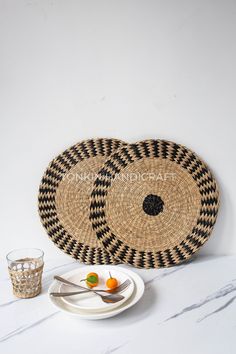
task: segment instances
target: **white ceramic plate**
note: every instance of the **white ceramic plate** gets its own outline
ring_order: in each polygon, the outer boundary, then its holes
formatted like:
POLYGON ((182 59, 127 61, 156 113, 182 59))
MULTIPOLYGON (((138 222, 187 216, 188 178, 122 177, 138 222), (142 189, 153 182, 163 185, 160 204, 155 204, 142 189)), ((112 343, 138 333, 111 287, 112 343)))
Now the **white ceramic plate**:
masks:
MULTIPOLYGON (((107 290, 106 281, 109 277, 109 273, 119 281, 119 284, 123 283, 123 282, 128 279, 132 282, 127 289, 122 292, 122 296, 124 296, 124 299, 116 303, 106 303, 102 301, 101 297, 92 292, 88 293, 70 296, 63 297, 62 299, 68 304, 79 309, 89 311, 96 312, 100 312, 105 311, 116 308, 123 304, 132 294, 134 290, 134 283, 131 277, 123 270, 117 267, 107 266, 88 266, 86 267, 78 268, 74 274, 68 275, 63 275, 63 278, 87 288, 86 283, 80 280, 85 279, 87 274, 91 272, 96 272, 99 277, 99 282, 98 286, 93 288, 94 290, 98 289, 102 289, 107 290)), ((69 286, 64 284, 60 284, 59 292, 68 292, 80 290, 72 286, 69 286)), ((102 295, 106 295, 104 292, 102 295)))
MULTIPOLYGON (((130 270, 119 268, 121 270, 126 272, 126 274, 132 278, 134 283, 134 290, 132 294, 128 300, 117 308, 105 311, 106 312, 96 313, 90 312, 76 308, 64 302, 62 298, 53 297, 49 295, 50 300, 55 307, 65 313, 81 319, 94 320, 104 319, 115 316, 135 305, 142 297, 144 292, 144 283, 140 276, 134 272, 130 270)), ((60 286, 58 282, 54 281, 49 288, 48 293, 53 292, 58 292, 60 286)), ((65 274, 61 277, 70 276, 74 274, 77 270, 75 270, 65 274)), ((117 266, 113 266, 117 268, 117 266)))

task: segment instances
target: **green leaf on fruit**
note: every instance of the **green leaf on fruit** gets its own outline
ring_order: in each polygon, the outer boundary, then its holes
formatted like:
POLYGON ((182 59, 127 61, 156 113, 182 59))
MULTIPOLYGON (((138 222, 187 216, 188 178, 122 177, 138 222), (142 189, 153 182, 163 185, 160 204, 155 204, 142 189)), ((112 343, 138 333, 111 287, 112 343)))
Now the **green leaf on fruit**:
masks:
POLYGON ((93 284, 97 283, 98 280, 96 276, 90 276, 86 279, 89 283, 93 284))

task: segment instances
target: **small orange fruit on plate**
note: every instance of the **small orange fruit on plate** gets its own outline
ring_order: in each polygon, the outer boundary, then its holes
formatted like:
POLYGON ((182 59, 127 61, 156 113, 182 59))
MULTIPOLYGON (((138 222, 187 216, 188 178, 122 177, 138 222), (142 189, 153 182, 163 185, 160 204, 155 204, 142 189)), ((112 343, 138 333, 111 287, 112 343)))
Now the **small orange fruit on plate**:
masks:
POLYGON ((98 285, 99 279, 98 274, 93 272, 87 274, 86 279, 82 279, 81 281, 86 281, 87 286, 91 288, 96 287, 98 285))
POLYGON ((116 278, 112 277, 110 271, 109 273, 110 277, 108 278, 106 282, 106 286, 111 290, 114 290, 118 285, 118 280, 116 278))

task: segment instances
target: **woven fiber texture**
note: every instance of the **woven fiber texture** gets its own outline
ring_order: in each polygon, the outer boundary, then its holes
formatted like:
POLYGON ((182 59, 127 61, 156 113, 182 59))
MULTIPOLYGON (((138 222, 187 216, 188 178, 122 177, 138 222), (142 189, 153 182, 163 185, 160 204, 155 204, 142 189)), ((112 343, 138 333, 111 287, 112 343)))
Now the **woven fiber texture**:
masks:
POLYGON ((17 264, 14 268, 8 268, 12 284, 13 290, 14 295, 20 298, 31 298, 37 296, 41 291, 42 276, 43 268, 43 264, 41 264, 38 267, 34 259, 28 259, 24 259, 21 264, 17 264), (30 267, 31 263, 35 267, 33 268, 30 267))
POLYGON ((182 145, 162 140, 148 140, 121 147, 107 160, 99 173, 91 195, 90 218, 94 229, 100 242, 107 251, 122 262, 142 268, 151 268, 168 267, 182 262, 190 258, 208 239, 216 220, 219 203, 219 194, 216 182, 208 167, 201 161, 197 155, 182 145))
POLYGON ((116 264, 117 262, 112 256, 101 247, 92 228, 89 218, 90 196, 92 191, 93 185, 99 171, 108 157, 118 148, 125 143, 115 139, 97 139, 84 141, 73 146, 62 153, 51 162, 44 175, 39 190, 38 204, 41 220, 51 240, 62 250, 76 259, 86 264, 116 264))

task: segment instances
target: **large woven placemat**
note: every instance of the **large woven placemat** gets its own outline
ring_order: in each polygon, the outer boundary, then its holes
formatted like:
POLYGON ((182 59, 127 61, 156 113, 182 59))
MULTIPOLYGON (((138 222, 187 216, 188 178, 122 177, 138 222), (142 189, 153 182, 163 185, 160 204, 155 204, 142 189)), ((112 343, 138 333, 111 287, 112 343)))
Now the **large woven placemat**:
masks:
POLYGON ((121 261, 138 267, 151 268, 166 267, 175 265, 188 259, 205 243, 210 234, 216 219, 219 202, 219 195, 217 185, 212 174, 206 165, 191 151, 185 147, 172 142, 160 140, 149 140, 122 147, 107 160, 98 175, 91 197, 91 212, 90 217, 98 238, 107 251, 121 261))
POLYGON ((101 168, 107 157, 123 144, 121 141, 113 139, 96 139, 84 141, 73 146, 65 151, 53 160, 48 167, 42 179, 39 191, 38 204, 40 217, 43 225, 52 241, 61 249, 68 254, 82 262, 88 264, 102 264, 117 263, 115 259, 100 246, 91 225, 89 218, 90 197, 94 181, 98 172, 101 168))

